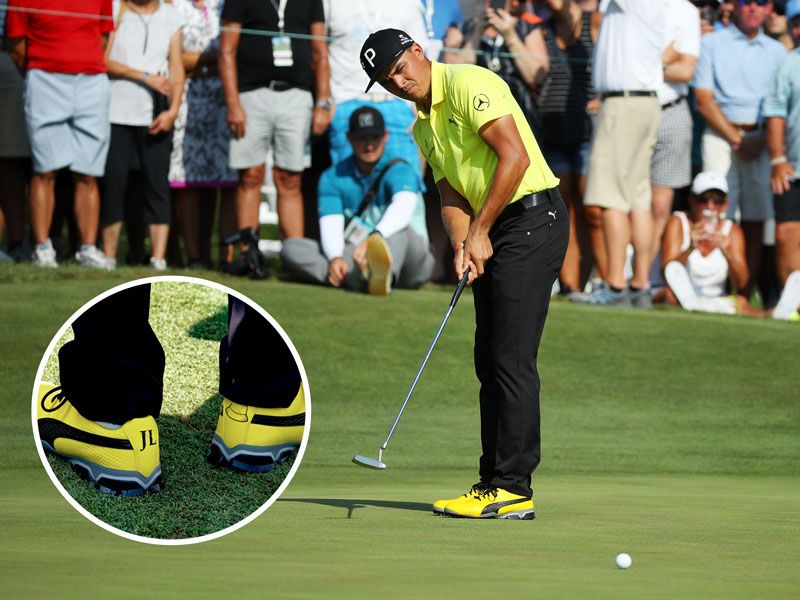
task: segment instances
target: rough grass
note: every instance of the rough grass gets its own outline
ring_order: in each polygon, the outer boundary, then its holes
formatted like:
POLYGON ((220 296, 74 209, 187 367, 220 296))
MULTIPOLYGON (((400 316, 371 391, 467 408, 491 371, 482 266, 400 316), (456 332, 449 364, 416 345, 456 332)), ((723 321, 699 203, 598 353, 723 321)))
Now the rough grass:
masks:
POLYGON ((119 275, 63 281, 35 273, 36 282, 0 285, 0 299, 8 326, 0 329, 5 381, 0 443, 7 466, 0 472, 0 517, 5 539, 0 555, 3 589, 10 597, 102 595, 126 598, 142 595, 143 580, 162 597, 268 596, 279 598, 421 597, 470 598, 493 596, 556 598, 795 598, 800 587, 797 500, 800 489, 799 328, 796 324, 658 310, 650 312, 582 307, 554 301, 541 348, 543 460, 534 480, 537 518, 534 522, 474 522, 431 517, 431 501, 460 493, 476 479, 478 445, 477 387, 471 365, 472 314, 470 294, 465 293, 439 343, 384 457, 390 468, 382 473, 361 469, 348 462, 355 453, 376 453, 447 305, 452 290, 433 287, 381 299, 277 282, 224 281, 263 305, 279 321, 297 346, 309 376, 313 409, 309 445, 299 470, 283 497, 255 522, 223 539, 185 548, 155 548, 122 540, 92 525, 66 504, 45 476, 31 443, 29 397, 37 362, 57 327, 83 302, 120 281, 119 275), (630 552, 634 566, 624 573, 613 566, 615 554, 630 552))

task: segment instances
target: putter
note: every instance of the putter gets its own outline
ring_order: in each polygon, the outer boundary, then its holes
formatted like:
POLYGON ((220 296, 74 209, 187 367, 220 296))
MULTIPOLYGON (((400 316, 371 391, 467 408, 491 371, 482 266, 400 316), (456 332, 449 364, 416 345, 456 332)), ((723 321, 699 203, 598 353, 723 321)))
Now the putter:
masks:
POLYGON ((466 270, 457 286, 451 299, 448 308, 428 350, 420 366, 396 417, 383 444, 379 447, 377 460, 360 454, 353 457, 352 461, 356 464, 363 467, 378 470, 383 470, 388 467, 382 460, 383 451, 386 449, 391 438, 405 409, 413 391, 451 314, 468 280, 469 270, 466 270))

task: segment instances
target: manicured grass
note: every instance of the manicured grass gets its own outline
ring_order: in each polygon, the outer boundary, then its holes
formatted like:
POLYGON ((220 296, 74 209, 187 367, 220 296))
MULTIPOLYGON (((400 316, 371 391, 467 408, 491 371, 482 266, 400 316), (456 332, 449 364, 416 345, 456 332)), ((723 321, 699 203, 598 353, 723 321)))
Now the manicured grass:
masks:
MULTIPOLYGON (((216 426, 222 400, 218 393, 219 342, 227 332, 227 294, 214 288, 183 282, 164 282, 151 285, 150 323, 165 352, 166 358, 162 412, 158 419, 163 485, 162 492, 135 498, 116 497, 100 493, 88 482, 80 478, 61 457, 49 456, 49 463, 69 494, 92 514, 102 521, 127 532, 151 538, 172 539, 196 537, 220 531, 244 519, 266 502, 285 478, 294 461, 290 459, 267 474, 243 474, 212 466, 205 459, 216 426)), ((58 349, 73 337, 71 327, 58 342, 46 365, 43 381, 60 382, 57 355, 58 349)))
POLYGON ((159 548, 122 540, 92 525, 65 503, 46 477, 35 453, 30 430, 29 397, 37 362, 56 329, 83 302, 120 281, 125 272, 101 277, 78 274, 68 282, 53 274, 26 274, 20 283, 0 284, 4 326, 0 331, 5 380, 0 428, 5 466, 0 475, 0 514, 5 540, 0 555, 3 590, 10 597, 51 595, 135 597, 148 590, 162 597, 418 597, 475 598, 496 595, 553 598, 794 598, 800 588, 797 500, 800 489, 800 410, 796 361, 800 347, 800 327, 792 324, 659 310, 647 312, 580 307, 554 301, 540 352, 542 381, 543 461, 535 477, 537 519, 532 522, 476 522, 433 517, 429 511, 432 500, 461 493, 475 480, 479 450, 477 388, 471 364, 472 313, 470 293, 465 293, 435 351, 385 456, 389 469, 379 473, 349 463, 355 453, 375 455, 447 305, 452 290, 433 287, 380 299, 294 284, 220 279, 260 303, 283 325, 304 360, 312 395, 311 436, 302 465, 283 497, 255 522, 223 539, 189 547, 159 548), (622 550, 633 555, 633 567, 624 573, 614 566, 614 556, 622 550))

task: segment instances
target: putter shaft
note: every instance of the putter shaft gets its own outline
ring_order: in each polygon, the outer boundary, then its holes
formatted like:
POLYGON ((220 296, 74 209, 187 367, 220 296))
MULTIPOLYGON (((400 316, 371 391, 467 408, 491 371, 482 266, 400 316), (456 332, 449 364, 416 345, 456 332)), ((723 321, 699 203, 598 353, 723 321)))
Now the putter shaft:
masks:
POLYGON ((417 383, 448 320, 468 280, 469 269, 463 275, 454 292, 447 310, 439 327, 420 366, 385 440, 380 447, 378 460, 381 460, 382 451, 386 449, 417 383))

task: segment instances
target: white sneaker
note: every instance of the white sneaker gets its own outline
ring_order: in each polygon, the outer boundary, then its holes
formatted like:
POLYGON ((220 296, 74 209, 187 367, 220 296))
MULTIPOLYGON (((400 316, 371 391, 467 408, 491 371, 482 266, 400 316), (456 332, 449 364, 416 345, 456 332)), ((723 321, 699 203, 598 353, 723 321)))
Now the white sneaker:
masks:
POLYGON ((794 271, 789 275, 787 279, 779 301, 773 310, 772 317, 778 320, 794 320, 796 312, 800 306, 800 271, 794 271))
POLYGON ((150 267, 154 269, 154 270, 163 271, 167 269, 167 264, 165 259, 159 259, 151 256, 150 261, 150 267))
POLYGON ((75 260, 82 265, 88 267, 109 270, 116 268, 116 261, 107 257, 93 244, 83 244, 75 255, 75 260))
POLYGON ((48 239, 41 243, 37 243, 31 257, 32 262, 37 266, 45 268, 57 268, 58 264, 56 258, 56 252, 49 237, 48 239))

